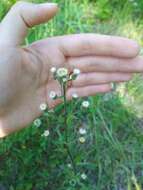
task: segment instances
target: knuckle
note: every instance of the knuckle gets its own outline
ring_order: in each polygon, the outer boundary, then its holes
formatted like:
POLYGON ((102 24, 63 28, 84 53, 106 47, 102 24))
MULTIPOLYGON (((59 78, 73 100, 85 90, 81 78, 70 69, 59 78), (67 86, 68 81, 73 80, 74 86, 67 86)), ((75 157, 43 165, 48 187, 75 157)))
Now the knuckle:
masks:
POLYGON ((13 5, 12 9, 18 9, 22 7, 24 2, 23 1, 19 1, 17 2, 13 5))

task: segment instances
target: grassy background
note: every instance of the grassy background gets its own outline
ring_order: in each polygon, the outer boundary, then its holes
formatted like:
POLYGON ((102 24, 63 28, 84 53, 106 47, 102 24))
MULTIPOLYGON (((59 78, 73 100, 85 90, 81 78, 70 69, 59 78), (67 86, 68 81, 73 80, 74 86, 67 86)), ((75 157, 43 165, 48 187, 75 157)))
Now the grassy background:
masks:
MULTIPOLYGON (((118 85, 116 92, 103 95, 99 95, 93 98, 89 97, 91 105, 88 111, 84 111, 79 107, 81 99, 77 103, 74 109, 74 115, 69 112, 69 118, 70 138, 73 143, 72 147, 72 151, 78 168, 79 176, 75 177, 72 171, 67 165, 69 162, 63 144, 62 131, 59 129, 62 122, 62 105, 56 108, 46 121, 42 118, 42 127, 36 128, 32 125, 18 133, 12 135, 4 139, 0 140, 0 190, 141 190, 143 186, 143 90, 142 76, 136 75, 132 81, 127 84, 118 85), (86 136, 86 143, 82 145, 78 143, 78 127, 84 126, 88 132, 86 136), (46 138, 40 136, 47 127, 50 131, 50 136, 46 138), (80 175, 84 171, 88 177, 85 181, 80 180, 80 175), (78 185, 74 184, 78 182, 78 185)), ((135 39, 142 45, 143 31, 143 2, 140 0, 119 0, 57 0, 61 10, 55 18, 47 24, 35 27, 30 31, 28 37, 25 42, 28 44, 33 41, 55 35, 59 35, 72 33, 89 32, 93 32, 105 34, 123 35, 135 39)), ((10 7, 17 0, 1 0, 0 5, 0 17, 1 20, 10 7)), ((45 2, 45 0, 36 0, 32 2, 45 2)), ((69 110, 73 105, 69 104, 69 110)))

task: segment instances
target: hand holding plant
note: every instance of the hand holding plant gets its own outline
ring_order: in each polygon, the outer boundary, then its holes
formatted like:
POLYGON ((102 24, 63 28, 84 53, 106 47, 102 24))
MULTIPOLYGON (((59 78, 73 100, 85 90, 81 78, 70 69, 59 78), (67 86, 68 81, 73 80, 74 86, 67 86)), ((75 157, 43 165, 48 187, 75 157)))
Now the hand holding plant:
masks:
POLYGON ((84 97, 106 92, 111 90, 111 82, 118 82, 130 80, 132 76, 131 73, 143 71, 143 58, 138 56, 139 52, 139 47, 137 43, 132 40, 120 37, 91 34, 82 34, 72 35, 53 37, 35 42, 22 48, 21 45, 26 36, 28 29, 38 24, 46 22, 56 14, 58 9, 56 4, 52 3, 41 4, 37 5, 24 2, 20 2, 13 6, 1 23, 0 32, 1 32, 0 39, 0 89, 1 93, 0 100, 0 137, 3 137, 30 124, 35 119, 40 116, 43 112, 38 108, 43 102, 47 103, 49 108, 52 108, 62 102, 59 99, 53 100, 48 96, 51 91, 55 91, 57 95, 60 93, 60 86, 58 82, 54 80, 50 72, 50 68, 54 67, 59 68, 67 68, 69 72, 72 72, 74 68, 79 68, 81 72, 80 76, 76 80, 72 81, 66 92, 66 96, 67 100, 72 99, 72 95, 78 94, 79 97, 84 97))

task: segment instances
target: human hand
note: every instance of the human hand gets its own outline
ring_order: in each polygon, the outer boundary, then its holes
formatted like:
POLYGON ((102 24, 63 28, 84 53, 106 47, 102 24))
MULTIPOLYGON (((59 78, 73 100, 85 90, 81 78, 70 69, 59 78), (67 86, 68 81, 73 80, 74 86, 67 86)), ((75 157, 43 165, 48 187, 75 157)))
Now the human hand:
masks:
POLYGON ((143 70, 142 61, 141 57, 136 57, 139 52, 139 48, 136 42, 124 38, 92 34, 83 34, 63 36, 55 37, 42 40, 25 47, 20 46, 26 36, 28 28, 47 21, 55 15, 58 9, 56 4, 50 3, 38 5, 34 5, 30 3, 20 2, 13 7, 1 23, 0 28, 0 90, 1 94, 0 99, 0 138, 12 132, 20 129, 26 126, 42 113, 40 106, 41 103, 47 103, 50 109, 60 103, 59 100, 51 100, 49 97, 50 90, 59 93, 59 86, 50 73, 50 69, 53 67, 66 67, 71 71, 75 68, 79 68, 82 72, 67 90, 67 98, 71 99, 73 93, 77 93, 79 97, 94 95, 100 92, 106 92, 111 90, 110 82, 117 82, 126 81, 131 78, 130 72, 134 72, 143 70))

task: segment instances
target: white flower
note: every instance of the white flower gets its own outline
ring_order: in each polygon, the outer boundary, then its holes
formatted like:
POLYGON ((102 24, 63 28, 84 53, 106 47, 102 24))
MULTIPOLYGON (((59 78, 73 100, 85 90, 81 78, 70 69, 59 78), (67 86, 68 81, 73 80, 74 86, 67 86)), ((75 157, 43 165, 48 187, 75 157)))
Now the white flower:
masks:
POLYGON ((83 137, 79 137, 79 142, 83 144, 84 142, 85 144, 86 139, 83 137))
POLYGON ((40 119, 35 119, 37 120, 33 120, 35 121, 33 122, 36 127, 40 127, 40 126, 42 123, 40 119))
POLYGON ((70 169, 72 166, 70 163, 66 165, 69 167, 70 169))
POLYGON ((50 133, 49 130, 45 130, 43 134, 40 136, 45 136, 45 137, 49 136, 50 133))
POLYGON ((56 71, 56 67, 53 67, 50 69, 51 73, 55 73, 56 71))
POLYGON ((72 95, 73 98, 77 99, 78 98, 78 94, 74 93, 72 95))
POLYGON ((82 173, 81 176, 82 179, 85 180, 87 179, 87 175, 84 173, 82 173))
POLYGON ((80 127, 79 132, 81 135, 85 135, 87 133, 86 129, 82 128, 81 129, 80 127))
POLYGON ((65 68, 59 68, 57 71, 58 78, 59 77, 64 77, 68 75, 68 70, 65 68))
POLYGON ((50 99, 55 99, 57 95, 55 91, 51 91, 49 94, 50 99))
POLYGON ((78 75, 80 74, 80 70, 76 68, 73 70, 73 74, 78 75))
POLYGON ((88 108, 90 104, 89 103, 88 101, 83 101, 82 103, 82 107, 87 108, 88 108))
POLYGON ((46 103, 42 103, 41 105, 40 103, 40 109, 41 111, 45 111, 47 108, 47 104, 46 103))

